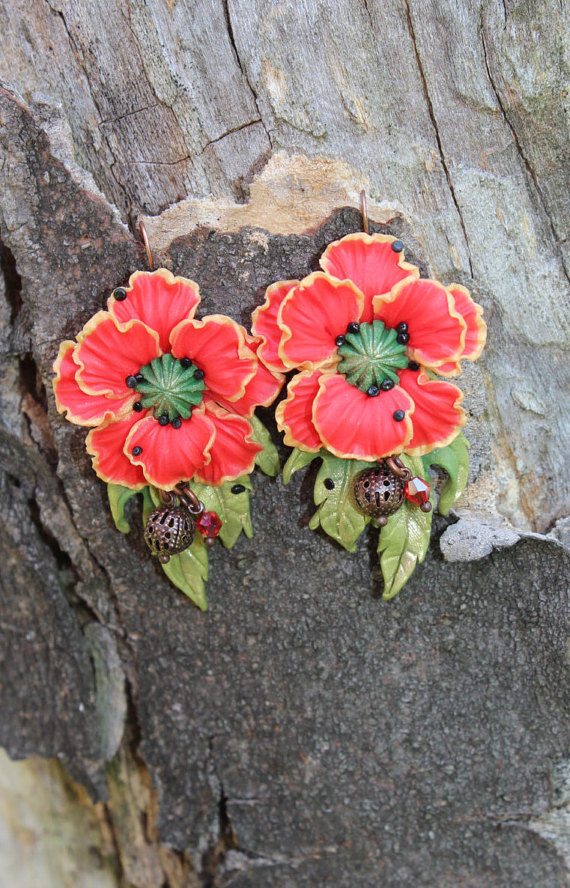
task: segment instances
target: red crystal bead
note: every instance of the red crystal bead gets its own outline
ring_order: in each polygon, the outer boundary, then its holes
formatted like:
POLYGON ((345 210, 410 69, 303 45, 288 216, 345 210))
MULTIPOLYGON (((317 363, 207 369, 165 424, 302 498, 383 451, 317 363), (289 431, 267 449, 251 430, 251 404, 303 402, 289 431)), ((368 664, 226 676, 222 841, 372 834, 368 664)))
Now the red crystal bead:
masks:
POLYGON ((405 497, 410 501, 419 506, 429 502, 431 486, 421 478, 417 476, 414 476, 406 482, 404 492, 405 497))
POLYGON ((196 525, 200 533, 206 538, 210 538, 212 539, 218 535, 222 527, 222 522, 216 512, 212 511, 204 511, 196 518, 196 525))

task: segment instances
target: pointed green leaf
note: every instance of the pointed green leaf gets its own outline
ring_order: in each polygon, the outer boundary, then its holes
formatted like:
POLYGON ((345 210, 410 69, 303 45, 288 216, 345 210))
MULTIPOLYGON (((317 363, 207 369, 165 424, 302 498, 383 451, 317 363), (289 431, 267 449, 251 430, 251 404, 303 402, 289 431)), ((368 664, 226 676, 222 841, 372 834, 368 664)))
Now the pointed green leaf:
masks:
POLYGON ((258 453, 255 462, 264 474, 274 477, 280 472, 280 462, 277 450, 265 425, 254 415, 250 420, 252 428, 252 437, 254 441, 262 446, 263 450, 258 453))
POLYGON ((207 610, 207 601, 205 591, 205 582, 208 576, 208 551, 201 536, 197 531, 192 545, 181 553, 171 556, 169 562, 161 565, 165 573, 172 583, 192 600, 196 606, 202 610, 207 610))
POLYGON ((469 456, 468 449, 470 444, 461 432, 450 445, 434 450, 422 458, 426 471, 429 465, 442 467, 449 477, 441 492, 439 501, 438 510, 440 514, 447 515, 466 487, 469 467, 469 456))
POLYGON ((303 468, 310 463, 316 458, 321 456, 321 451, 315 452, 309 452, 294 448, 288 458, 283 468, 283 483, 288 484, 293 474, 297 471, 303 468))
MULTIPOLYGON (((388 517, 386 525, 381 528, 378 546, 378 552, 384 580, 383 598, 387 600, 393 598, 402 588, 413 572, 417 564, 424 560, 429 544, 433 512, 423 513, 419 507, 405 500, 397 512, 388 517)), ((401 454, 400 458, 411 470, 413 474, 423 478, 427 473, 421 459, 401 454)))
POLYGON ((111 484, 107 484, 107 491, 111 511, 114 522, 118 530, 123 533, 129 533, 130 527, 125 517, 124 512, 126 503, 134 496, 141 491, 134 490, 120 485, 111 484))
POLYGON ((369 462, 341 459, 323 450, 320 454, 322 458, 322 464, 317 474, 314 489, 314 500, 318 508, 308 525, 314 530, 319 524, 325 532, 349 551, 355 551, 357 540, 370 519, 358 510, 353 500, 353 479, 362 470, 371 467, 369 462))
POLYGON ((248 539, 253 536, 249 504, 249 492, 253 489, 249 476, 245 475, 232 481, 227 482, 219 487, 206 486, 194 481, 190 482, 190 488, 204 504, 207 511, 216 511, 222 522, 222 527, 219 537, 225 547, 230 548, 235 544, 242 530, 248 539))

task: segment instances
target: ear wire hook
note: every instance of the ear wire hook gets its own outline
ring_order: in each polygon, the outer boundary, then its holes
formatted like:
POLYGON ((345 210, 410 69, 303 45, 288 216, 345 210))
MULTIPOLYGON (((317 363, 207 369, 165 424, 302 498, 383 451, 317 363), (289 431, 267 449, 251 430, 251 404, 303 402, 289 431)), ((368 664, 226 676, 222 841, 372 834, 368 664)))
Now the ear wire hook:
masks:
POLYGON ((369 224, 367 210, 367 204, 366 193, 363 189, 360 194, 361 207, 362 219, 362 224, 364 233, 369 234, 369 224))
POLYGON ((139 227, 144 246, 146 251, 149 267, 151 272, 154 271, 154 262, 148 236, 144 222, 140 221, 139 227))

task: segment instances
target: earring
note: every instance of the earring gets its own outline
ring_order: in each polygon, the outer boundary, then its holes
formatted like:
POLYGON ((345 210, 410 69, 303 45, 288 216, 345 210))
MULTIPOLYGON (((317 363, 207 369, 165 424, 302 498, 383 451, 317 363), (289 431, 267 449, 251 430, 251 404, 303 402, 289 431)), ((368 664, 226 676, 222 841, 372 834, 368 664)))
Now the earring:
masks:
POLYGON ((465 487, 468 470, 468 443, 461 431, 467 420, 459 387, 438 377, 458 377, 463 359, 473 361, 480 356, 487 335, 481 309, 463 286, 422 279, 418 268, 405 261, 403 242, 386 234, 369 234, 364 193, 362 197, 364 232, 347 235, 326 248, 320 260, 321 270, 298 281, 283 281, 268 288, 264 304, 254 311, 252 330, 262 341, 257 354, 273 372, 296 371, 288 383, 287 396, 276 408, 276 419, 286 444, 293 448, 282 473, 286 484, 295 472, 318 458, 322 461, 315 480, 314 498, 317 509, 308 526, 319 527, 351 552, 365 527, 371 521, 381 528, 378 545, 386 600, 395 596, 427 553, 431 529, 433 496, 428 474, 430 465, 442 467, 449 477, 439 496, 439 512, 446 515, 465 487))
POLYGON ((218 535, 225 547, 233 546, 242 530, 248 538, 253 534, 249 510, 250 475, 256 464, 267 474, 276 475, 280 468, 278 454, 265 427, 254 414, 256 405, 270 406, 282 387, 285 376, 262 365, 256 354, 261 342, 230 318, 219 314, 195 318, 200 301, 199 285, 162 268, 155 270, 145 228, 140 226, 151 270, 132 273, 127 286, 114 289, 105 309, 94 314, 74 341, 62 342, 54 367, 54 390, 57 409, 76 425, 90 427, 86 443, 96 474, 107 483, 110 508, 118 530, 129 532, 124 505, 139 492, 143 497, 144 539, 171 581, 201 609, 207 607, 204 584, 208 570, 207 549, 218 535))

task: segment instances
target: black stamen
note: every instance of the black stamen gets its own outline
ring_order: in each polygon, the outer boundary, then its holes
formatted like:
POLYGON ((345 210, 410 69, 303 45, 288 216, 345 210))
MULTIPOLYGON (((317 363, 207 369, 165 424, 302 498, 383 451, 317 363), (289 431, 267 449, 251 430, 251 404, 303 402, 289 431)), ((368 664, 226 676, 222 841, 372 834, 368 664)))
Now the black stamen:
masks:
POLYGON ((246 489, 244 485, 238 484, 236 484, 232 486, 231 491, 232 493, 237 495, 245 491, 246 489))
POLYGON ((359 332, 360 328, 360 324, 359 324, 355 322, 352 322, 348 324, 347 331, 349 333, 355 334, 359 332))
POLYGON ((394 386, 394 382, 391 379, 385 378, 381 384, 381 388, 383 391, 387 391, 391 390, 394 386))
POLYGON ((169 417, 167 413, 163 413, 158 419, 158 421, 161 426, 165 426, 169 424, 169 417))
POLYGON ((140 383, 146 380, 142 373, 138 372, 135 376, 136 383, 140 383))
POLYGON ((408 342, 410 337, 408 333, 404 332, 402 333, 398 333, 397 338, 397 342, 401 344, 406 345, 408 342))
POLYGON ((133 405, 133 410, 136 412, 141 412, 143 409, 143 405, 141 401, 136 401, 133 405))
POLYGON ((190 367, 192 363, 191 359, 187 357, 185 357, 180 359, 180 363, 183 369, 186 369, 190 367))
POLYGON ((125 289, 123 288, 116 288, 113 292, 112 294, 114 297, 116 301, 124 301, 127 297, 127 293, 125 289))
POLYGON ((414 361, 409 361, 408 365, 408 369, 412 370, 413 371, 418 371, 420 368, 420 364, 414 361))
POLYGON ((367 394, 372 397, 376 397, 379 393, 380 389, 376 384, 372 384, 367 391, 367 394))
POLYGON ((405 412, 402 410, 396 410, 393 414, 393 419, 397 422, 401 422, 405 417, 405 412))
POLYGON ((335 340, 335 344, 339 347, 343 345, 344 344, 346 340, 344 335, 338 335, 335 340))
POLYGON ((126 384, 129 388, 135 388, 137 384, 137 380, 135 376, 131 374, 127 376, 125 380, 126 384))
POLYGON ((171 424, 174 429, 179 429, 181 426, 181 421, 182 423, 181 417, 176 417, 172 420, 171 424))
POLYGON ((324 483, 325 488, 329 490, 333 490, 335 487, 335 483, 332 478, 326 478, 323 483, 324 483))
POLYGON ((142 452, 142 447, 139 446, 135 446, 132 450, 132 455, 137 456, 139 456, 142 452))
POLYGON ((398 333, 404 333, 408 331, 408 325, 406 322, 402 322, 397 325, 396 329, 398 333))
POLYGON ((391 245, 394 252, 400 252, 403 250, 404 246, 403 242, 399 240, 395 240, 391 245))
POLYGON ((205 374, 204 370, 197 368, 194 372, 194 378, 199 379, 199 380, 204 378, 205 374))

